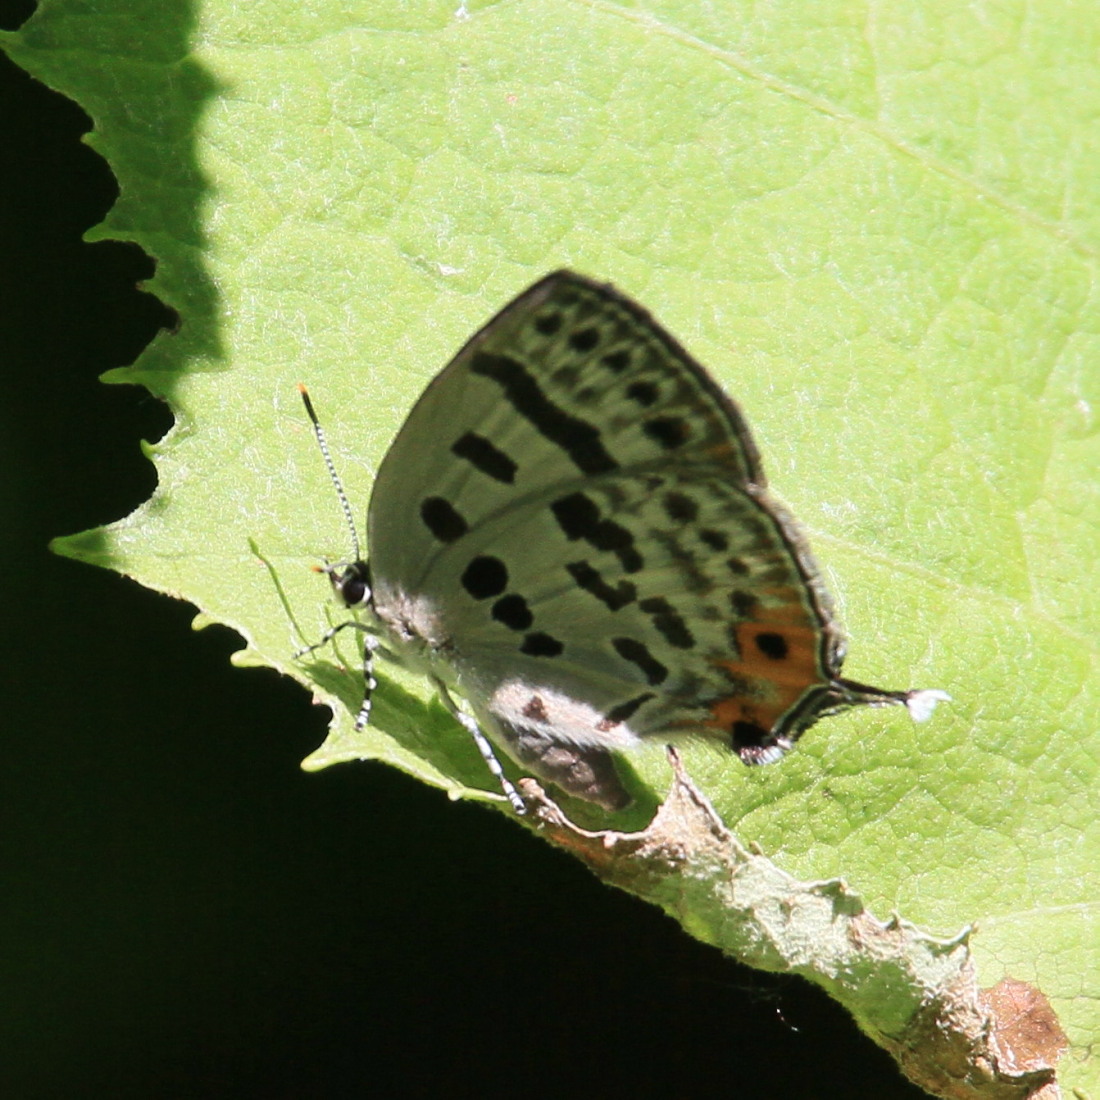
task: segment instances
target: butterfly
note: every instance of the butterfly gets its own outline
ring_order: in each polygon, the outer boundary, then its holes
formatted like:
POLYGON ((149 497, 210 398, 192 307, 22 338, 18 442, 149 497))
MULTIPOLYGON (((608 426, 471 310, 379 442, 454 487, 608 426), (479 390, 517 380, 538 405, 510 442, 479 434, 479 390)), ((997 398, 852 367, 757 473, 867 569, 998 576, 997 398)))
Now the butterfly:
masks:
POLYGON ((495 315, 427 386, 385 455, 373 487, 367 519, 369 561, 360 552, 349 508, 307 391, 302 396, 353 533, 353 560, 324 568, 340 601, 361 615, 346 624, 363 630, 365 693, 356 728, 369 722, 375 655, 427 676, 454 717, 467 729, 517 814, 526 804, 501 767, 494 745, 526 771, 576 797, 614 811, 631 802, 614 757, 644 741, 715 740, 750 765, 775 762, 818 719, 853 707, 904 704, 918 721, 927 718, 944 692, 883 690, 840 677, 845 647, 816 567, 791 516, 768 495, 758 452, 739 409, 704 369, 643 308, 612 287, 563 269, 543 277, 495 315))

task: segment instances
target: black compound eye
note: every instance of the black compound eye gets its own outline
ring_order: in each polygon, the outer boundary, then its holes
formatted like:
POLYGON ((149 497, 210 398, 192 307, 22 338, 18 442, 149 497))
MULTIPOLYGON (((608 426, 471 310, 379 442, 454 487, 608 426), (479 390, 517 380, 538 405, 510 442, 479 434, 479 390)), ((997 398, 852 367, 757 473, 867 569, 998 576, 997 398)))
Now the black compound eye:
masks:
POLYGON ((346 568, 340 576, 333 575, 333 587, 337 594, 345 605, 350 608, 364 605, 369 598, 370 594, 369 579, 366 564, 362 562, 356 562, 346 568))

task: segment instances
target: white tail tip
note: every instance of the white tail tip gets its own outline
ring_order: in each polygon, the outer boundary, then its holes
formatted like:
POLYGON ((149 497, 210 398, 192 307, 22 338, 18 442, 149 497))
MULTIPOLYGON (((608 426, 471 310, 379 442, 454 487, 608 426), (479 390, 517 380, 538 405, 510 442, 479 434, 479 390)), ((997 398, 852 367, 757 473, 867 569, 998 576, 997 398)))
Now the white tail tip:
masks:
POLYGON ((924 722, 930 718, 939 702, 951 702, 951 696, 944 691, 932 689, 914 691, 908 694, 905 700, 905 704, 913 720, 917 722, 924 722))

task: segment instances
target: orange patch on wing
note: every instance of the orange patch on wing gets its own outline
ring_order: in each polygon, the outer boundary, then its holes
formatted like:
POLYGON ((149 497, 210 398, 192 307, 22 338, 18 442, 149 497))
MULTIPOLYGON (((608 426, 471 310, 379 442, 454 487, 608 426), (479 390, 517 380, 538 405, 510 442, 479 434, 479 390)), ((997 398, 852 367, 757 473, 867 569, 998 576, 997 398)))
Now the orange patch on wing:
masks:
MULTIPOLYGON (((768 730, 774 729, 782 715, 797 703, 807 689, 824 681, 818 663, 822 627, 808 615, 806 607, 796 600, 762 609, 762 618, 742 622, 735 629, 738 657, 716 662, 752 688, 751 695, 735 694, 714 701, 710 707, 713 718, 704 724, 728 734, 736 721, 750 722, 768 730)), ((782 590, 773 590, 768 596, 783 596, 782 590)))

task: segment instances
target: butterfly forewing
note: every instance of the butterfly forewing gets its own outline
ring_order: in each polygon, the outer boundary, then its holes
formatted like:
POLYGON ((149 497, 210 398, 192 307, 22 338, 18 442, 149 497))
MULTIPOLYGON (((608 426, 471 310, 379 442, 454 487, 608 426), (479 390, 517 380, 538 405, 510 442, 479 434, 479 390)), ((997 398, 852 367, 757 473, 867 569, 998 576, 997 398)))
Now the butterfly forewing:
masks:
POLYGON ((381 465, 371 500, 368 535, 375 572, 408 590, 416 590, 432 556, 448 544, 436 536, 474 527, 548 487, 644 466, 699 461, 722 464, 731 483, 764 483, 756 453, 738 411, 709 377, 645 312, 610 289, 567 272, 558 272, 533 285, 472 338, 420 397, 381 465), (426 520, 414 533, 408 509, 428 510, 426 520))

